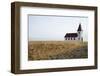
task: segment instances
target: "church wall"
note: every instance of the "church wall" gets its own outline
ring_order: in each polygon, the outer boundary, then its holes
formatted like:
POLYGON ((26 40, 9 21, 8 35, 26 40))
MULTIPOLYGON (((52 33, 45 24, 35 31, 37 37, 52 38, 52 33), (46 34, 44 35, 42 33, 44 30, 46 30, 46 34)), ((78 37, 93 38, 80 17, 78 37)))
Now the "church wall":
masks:
POLYGON ((66 38, 64 39, 66 40, 78 40, 78 37, 68 37, 66 38))

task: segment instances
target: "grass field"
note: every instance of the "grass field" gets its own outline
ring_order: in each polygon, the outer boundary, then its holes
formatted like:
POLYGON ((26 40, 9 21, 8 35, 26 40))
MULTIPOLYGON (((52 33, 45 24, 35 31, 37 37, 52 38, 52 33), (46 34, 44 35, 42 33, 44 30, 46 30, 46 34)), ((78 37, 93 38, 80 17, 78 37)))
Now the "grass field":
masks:
POLYGON ((87 50, 88 47, 87 42, 74 42, 60 41, 29 41, 28 46, 28 60, 44 60, 59 59, 67 59, 82 58, 87 58, 88 56, 88 48, 87 50))

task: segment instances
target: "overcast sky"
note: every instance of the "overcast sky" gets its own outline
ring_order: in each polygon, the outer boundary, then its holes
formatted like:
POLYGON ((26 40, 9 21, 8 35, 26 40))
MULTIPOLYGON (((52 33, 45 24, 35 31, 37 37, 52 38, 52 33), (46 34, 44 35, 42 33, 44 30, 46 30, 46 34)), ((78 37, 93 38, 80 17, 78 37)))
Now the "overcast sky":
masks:
POLYGON ((40 41, 43 40, 64 40, 64 37, 66 33, 76 33, 80 22, 83 30, 83 40, 86 41, 88 40, 88 28, 87 30, 88 26, 88 17, 84 17, 78 16, 77 17, 73 16, 64 16, 66 17, 62 16, 50 16, 34 15, 29 15, 28 18, 28 22, 29 20, 28 24, 29 28, 28 26, 28 34, 29 32, 28 36, 29 35, 28 37, 29 41, 36 40, 40 41))

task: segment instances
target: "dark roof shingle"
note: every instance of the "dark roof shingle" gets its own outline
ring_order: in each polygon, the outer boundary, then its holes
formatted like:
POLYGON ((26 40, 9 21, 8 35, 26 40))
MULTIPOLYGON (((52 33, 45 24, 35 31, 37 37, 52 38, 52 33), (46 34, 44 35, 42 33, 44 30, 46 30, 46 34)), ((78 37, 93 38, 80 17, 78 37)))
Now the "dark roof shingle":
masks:
POLYGON ((77 37, 79 35, 76 33, 66 33, 65 37, 77 37))
POLYGON ((82 31, 81 25, 80 23, 77 31, 82 31))

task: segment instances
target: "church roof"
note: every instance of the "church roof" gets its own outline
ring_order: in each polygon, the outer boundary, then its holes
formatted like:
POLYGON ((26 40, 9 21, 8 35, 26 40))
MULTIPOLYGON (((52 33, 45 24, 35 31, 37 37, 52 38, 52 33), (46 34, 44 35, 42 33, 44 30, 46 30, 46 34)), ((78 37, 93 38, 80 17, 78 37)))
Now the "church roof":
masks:
POLYGON ((66 33, 65 37, 77 37, 79 35, 76 33, 66 33))
POLYGON ((80 23, 77 31, 82 31, 81 25, 80 23))

